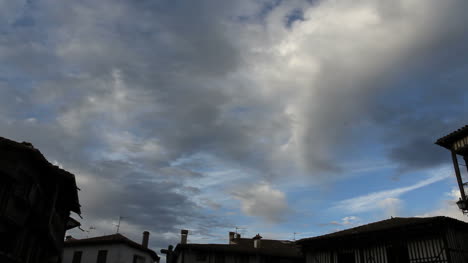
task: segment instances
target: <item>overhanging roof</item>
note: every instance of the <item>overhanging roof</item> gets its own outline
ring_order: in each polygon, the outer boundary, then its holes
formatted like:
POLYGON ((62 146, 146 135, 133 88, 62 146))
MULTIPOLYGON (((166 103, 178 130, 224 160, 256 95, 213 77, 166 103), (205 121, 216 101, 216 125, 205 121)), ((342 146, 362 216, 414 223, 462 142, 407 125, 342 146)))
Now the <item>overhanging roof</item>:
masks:
POLYGON ((466 125, 461 128, 456 130, 457 131, 452 132, 445 136, 438 139, 438 140, 434 143, 441 146, 445 148, 450 150, 454 142, 468 135, 468 125, 466 125))
MULTIPOLYGON (((45 185, 49 185, 49 181, 55 181, 61 185, 61 198, 66 198, 69 210, 81 215, 81 212, 78 195, 78 189, 76 183, 75 176, 71 173, 56 166, 47 161, 40 151, 34 147, 31 143, 24 142, 20 143, 1 137, 0 138, 0 153, 5 154, 17 153, 21 158, 20 162, 27 162, 35 168, 37 172, 41 174, 40 178, 44 183, 45 185)), ((9 171, 3 171, 8 174, 9 171)))

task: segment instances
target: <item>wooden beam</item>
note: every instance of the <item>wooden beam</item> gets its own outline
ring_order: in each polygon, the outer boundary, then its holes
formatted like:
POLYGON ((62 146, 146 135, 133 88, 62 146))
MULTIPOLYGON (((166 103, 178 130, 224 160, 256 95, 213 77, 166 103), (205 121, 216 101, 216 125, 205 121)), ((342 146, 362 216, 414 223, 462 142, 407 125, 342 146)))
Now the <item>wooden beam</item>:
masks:
POLYGON ((451 151, 453 163, 456 176, 459 187, 462 200, 466 200, 466 197, 464 189, 463 183, 460 172, 457 156, 454 150, 451 151))

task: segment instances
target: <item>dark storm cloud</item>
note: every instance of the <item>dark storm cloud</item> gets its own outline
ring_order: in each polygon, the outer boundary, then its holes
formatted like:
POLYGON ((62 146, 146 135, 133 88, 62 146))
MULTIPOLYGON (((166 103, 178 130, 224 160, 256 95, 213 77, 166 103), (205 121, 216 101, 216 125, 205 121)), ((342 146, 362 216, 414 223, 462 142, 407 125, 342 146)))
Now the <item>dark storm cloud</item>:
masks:
POLYGON ((389 91, 372 98, 381 105, 371 104, 370 116, 377 125, 386 127, 385 140, 389 145, 389 158, 400 164, 402 169, 414 169, 430 167, 449 161, 446 150, 434 145, 435 140, 467 124, 468 120, 467 116, 468 110, 466 106, 468 102, 464 85, 468 80, 466 76, 467 66, 466 56, 460 55, 468 53, 468 29, 463 25, 468 22, 467 18, 460 13, 460 8, 466 8, 467 4, 453 0, 449 6, 453 11, 448 18, 448 13, 435 18, 436 22, 433 28, 434 32, 419 46, 412 49, 409 56, 403 62, 408 66, 402 71, 398 71, 394 76, 396 81, 388 81, 389 91))
MULTIPOLYGON (((170 243, 178 241, 173 236, 168 239, 164 238, 166 232, 177 234, 180 228, 197 225, 197 229, 206 229, 225 226, 226 222, 222 224, 215 218, 209 218, 202 214, 202 209, 191 200, 189 195, 183 194, 184 187, 179 180, 165 180, 156 174, 143 174, 135 170, 134 165, 120 161, 103 161, 93 165, 91 174, 95 175, 87 177, 81 184, 81 199, 88 205, 83 207, 83 215, 88 225, 99 225, 102 219, 115 219, 122 215, 126 225, 137 226, 139 230, 149 230, 154 237, 154 246, 163 247, 170 243)), ((131 235, 137 235, 137 231, 126 231, 131 235)), ((196 194, 195 188, 188 193, 196 194)), ((80 170, 83 174, 88 174, 88 171, 80 170)), ((172 177, 180 175, 171 174, 172 177)))
POLYGON ((191 200, 200 190, 182 185, 185 177, 202 176, 192 171, 170 167, 168 162, 207 146, 209 135, 204 135, 207 124, 214 123, 227 99, 223 91, 218 91, 219 84, 210 84, 212 78, 222 76, 236 67, 238 57, 219 23, 213 23, 220 13, 207 2, 188 6, 160 2, 142 1, 137 4, 80 2, 65 6, 57 1, 44 1, 23 12, 33 20, 33 26, 24 26, 2 35, 1 58, 11 66, 2 72, 2 100, 9 100, 2 103, 1 134, 12 139, 30 141, 43 152, 51 162, 57 161, 67 169, 75 172, 82 189, 81 196, 86 227, 114 219, 120 215, 127 217, 126 221, 144 230, 151 230, 158 241, 156 245, 162 247, 175 240, 165 238, 165 233, 176 233, 180 227, 192 227, 196 232, 226 225, 202 214, 200 208, 191 200), (116 155, 117 160, 108 160, 107 153, 116 155), (190 133, 193 139, 186 138, 190 133), (120 132, 122 128, 128 132, 120 132))
MULTIPOLYGON (((466 56, 468 37, 468 31, 464 25, 468 22, 466 17, 459 12, 468 6, 461 1, 450 1, 433 8, 423 7, 432 16, 424 17, 415 14, 411 17, 412 10, 405 10, 398 0, 394 6, 378 7, 378 15, 385 20, 380 30, 367 32, 349 37, 361 42, 362 46, 367 46, 366 37, 379 42, 378 38, 382 32, 390 29, 396 39, 401 38, 401 43, 397 50, 388 49, 388 43, 382 42, 367 50, 361 50, 358 46, 355 51, 360 53, 337 57, 333 53, 324 55, 323 72, 319 79, 318 87, 310 96, 321 102, 309 106, 309 113, 314 120, 309 126, 305 142, 307 147, 304 153, 315 167, 331 170, 339 169, 331 159, 321 163, 314 163, 320 160, 320 154, 313 147, 324 145, 337 155, 344 152, 360 151, 369 133, 379 134, 380 138, 379 142, 386 148, 385 153, 404 170, 425 168, 438 165, 449 160, 444 152, 433 145, 435 139, 467 123, 467 100, 462 83, 466 83, 466 56), (409 33, 395 31, 393 25, 402 21, 414 21, 414 28, 406 27, 415 34, 406 38, 399 36, 409 33), (438 8, 447 12, 437 12, 438 8), (335 62, 328 58, 337 58, 335 62)), ((336 48, 346 54, 346 46, 336 48)), ((356 45, 353 43, 343 43, 338 45, 356 45)), ((329 32, 331 38, 334 32, 329 32)))
MULTIPOLYGON (((179 228, 189 228, 195 232, 209 234, 213 229, 232 226, 228 219, 218 220, 219 216, 207 216, 196 201, 201 190, 185 183, 188 178, 202 178, 204 174, 180 167, 171 166, 171 162, 201 152, 206 152, 230 162, 265 171, 269 176, 274 169, 269 167, 269 155, 277 141, 285 141, 288 132, 283 129, 290 119, 268 99, 261 98, 248 82, 230 75, 236 72, 242 61, 236 36, 230 35, 227 23, 237 7, 233 4, 221 4, 217 1, 186 3, 143 1, 132 3, 103 1, 98 3, 91 1, 69 4, 53 0, 27 4, 16 20, 29 20, 1 35, 2 45, 0 57, 11 66, 1 71, 3 82, 0 131, 2 135, 20 141, 31 141, 51 162, 55 162, 76 174, 79 185, 85 228, 96 227, 97 233, 104 234, 114 231, 114 222, 119 215, 126 217, 125 222, 138 231, 150 230, 156 245, 162 247, 174 242, 179 228)), ((211 202, 208 206, 220 209, 219 204, 211 202)))

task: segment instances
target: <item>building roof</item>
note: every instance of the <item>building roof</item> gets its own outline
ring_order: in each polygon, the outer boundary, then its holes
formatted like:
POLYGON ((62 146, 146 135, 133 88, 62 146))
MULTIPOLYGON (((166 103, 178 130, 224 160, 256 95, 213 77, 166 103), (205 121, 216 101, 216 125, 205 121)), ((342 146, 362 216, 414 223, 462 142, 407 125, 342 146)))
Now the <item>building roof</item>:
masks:
POLYGON ((176 254, 182 250, 195 250, 202 251, 219 252, 231 254, 249 254, 254 255, 258 254, 266 256, 288 257, 293 258, 300 258, 301 254, 300 250, 294 242, 282 240, 275 240, 261 239, 261 244, 259 248, 254 248, 254 240, 245 238, 233 239, 234 244, 178 244, 175 250, 176 254))
POLYGON ((468 230, 468 223, 457 220, 449 217, 441 216, 437 216, 435 217, 411 217, 405 218, 401 217, 397 217, 368 224, 332 233, 320 236, 302 239, 297 241, 298 244, 319 243, 324 243, 324 241, 331 241, 357 239, 363 238, 363 236, 367 236, 378 237, 378 234, 386 234, 387 237, 389 232, 401 230, 403 234, 409 234, 412 232, 429 232, 432 230, 438 230, 440 226, 454 226, 463 228, 468 230))
POLYGON ((438 139, 435 143, 436 144, 448 149, 451 149, 452 145, 456 140, 461 139, 465 136, 467 136, 468 134, 468 125, 466 125, 462 127, 453 132, 452 132, 445 136, 438 139))
MULTIPOLYGON (((67 205, 70 210, 80 215, 81 213, 78 195, 78 190, 74 175, 48 162, 41 152, 30 143, 26 142, 19 143, 2 137, 0 137, 0 152, 6 153, 4 158, 14 158, 13 155, 20 156, 22 161, 26 161, 33 166, 35 170, 42 175, 40 179, 43 186, 47 187, 51 186, 50 181, 57 181, 61 186, 60 198, 67 201, 67 205)), ((4 170, 7 175, 9 171, 5 168, 0 166, 0 170, 4 170)))
POLYGON ((131 247, 147 253, 151 255, 151 256, 155 261, 159 259, 159 257, 156 252, 148 248, 143 247, 142 245, 127 238, 119 233, 115 234, 89 238, 82 239, 78 239, 72 238, 65 241, 64 247, 85 246, 92 245, 115 244, 125 244, 131 247))
POLYGON ((73 218, 71 217, 69 217, 66 223, 65 228, 67 230, 69 230, 73 228, 81 226, 80 222, 79 222, 73 218))

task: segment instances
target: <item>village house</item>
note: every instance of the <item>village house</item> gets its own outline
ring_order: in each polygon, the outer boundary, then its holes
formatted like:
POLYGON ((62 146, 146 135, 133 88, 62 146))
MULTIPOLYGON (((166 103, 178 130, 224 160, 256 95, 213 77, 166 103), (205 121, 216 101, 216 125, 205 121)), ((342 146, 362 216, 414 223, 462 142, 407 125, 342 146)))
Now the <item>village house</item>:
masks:
POLYGON ((421 262, 444 263, 468 263, 468 223, 444 216, 423 218, 401 218, 397 217, 317 237, 307 238, 297 241, 301 246, 307 263, 417 263, 421 262))
POLYGON ((460 199, 456 202, 457 206, 461 209, 464 214, 468 214, 468 198, 465 192, 465 187, 467 183, 464 180, 460 171, 460 165, 458 160, 458 156, 463 157, 465 163, 464 167, 468 169, 468 125, 466 125, 461 128, 449 134, 438 139, 435 143, 440 146, 445 148, 451 152, 452 162, 453 162, 454 170, 460 192, 460 199))
POLYGON ((70 216, 70 211, 80 215, 80 207, 77 188, 74 175, 48 162, 38 149, 34 148, 30 143, 20 143, 0 137, 0 263, 30 263, 59 262, 62 252, 64 236, 66 230, 79 226, 78 222, 70 216))
POLYGON ((148 248, 149 238, 149 232, 145 231, 143 234, 142 243, 137 243, 118 233, 117 234, 81 239, 75 239, 71 237, 67 237, 65 243, 62 263, 150 263, 159 262, 159 258, 155 251, 148 248))
POLYGON ((181 230, 181 241, 174 250, 164 250, 167 254, 168 263, 258 263, 298 263, 302 262, 302 256, 299 249, 296 246, 294 242, 288 241, 263 239, 259 234, 252 238, 241 238, 240 234, 229 232, 229 244, 188 244, 187 241, 188 230, 181 230))

